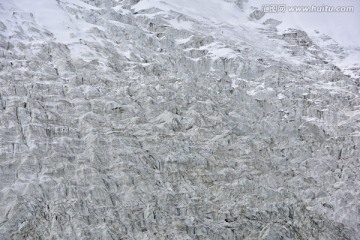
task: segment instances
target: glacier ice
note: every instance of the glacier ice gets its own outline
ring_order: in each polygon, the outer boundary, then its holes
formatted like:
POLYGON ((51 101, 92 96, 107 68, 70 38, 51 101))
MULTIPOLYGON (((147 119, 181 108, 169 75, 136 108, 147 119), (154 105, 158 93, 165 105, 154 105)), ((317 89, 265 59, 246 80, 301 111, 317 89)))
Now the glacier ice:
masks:
POLYGON ((350 52, 320 33, 309 33, 294 28, 280 34, 276 27, 282 22, 257 12, 251 19, 242 6, 248 1, 207 1, 109 0, 105 1, 75 0, 39 1, 35 4, 20 0, 15 3, 0 1, 0 82, 0 168, 0 232, 3 239, 356 239, 360 237, 359 165, 360 127, 359 72, 350 52), (354 66, 345 68, 337 63, 343 58, 354 66))

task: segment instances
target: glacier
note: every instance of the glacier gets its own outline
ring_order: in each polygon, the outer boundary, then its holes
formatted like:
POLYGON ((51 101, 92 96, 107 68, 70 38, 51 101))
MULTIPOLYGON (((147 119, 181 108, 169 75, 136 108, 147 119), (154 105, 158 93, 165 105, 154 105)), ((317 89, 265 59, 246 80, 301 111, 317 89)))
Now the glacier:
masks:
POLYGON ((340 41, 323 31, 287 25, 286 20, 261 12, 254 2, 243 0, 104 0, 20 0, 12 1, 0 0, 0 229, 1 239, 307 239, 360 239, 360 233, 360 97, 360 47, 340 41))

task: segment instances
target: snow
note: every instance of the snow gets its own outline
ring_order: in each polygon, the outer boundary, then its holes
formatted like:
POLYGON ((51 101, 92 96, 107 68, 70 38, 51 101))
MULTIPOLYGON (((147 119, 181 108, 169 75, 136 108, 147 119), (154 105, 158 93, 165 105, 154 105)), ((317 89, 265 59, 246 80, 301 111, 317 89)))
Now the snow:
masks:
POLYGON ((336 2, 329 0, 320 0, 315 2, 312 0, 304 0, 300 2, 295 0, 260 0, 256 1, 252 1, 245 5, 248 12, 253 6, 261 9, 264 4, 284 4, 287 6, 335 6, 355 6, 355 12, 343 13, 333 13, 325 12, 319 13, 299 12, 293 13, 285 11, 284 13, 266 13, 264 19, 273 18, 282 22, 277 28, 280 34, 284 33, 287 29, 292 28, 299 29, 305 31, 313 41, 323 49, 332 44, 337 45, 344 48, 344 52, 343 56, 339 56, 339 55, 330 51, 325 51, 332 61, 335 64, 346 74, 354 78, 359 77, 359 74, 350 69, 359 68, 360 60, 360 51, 359 47, 360 29, 357 25, 360 21, 360 2, 356 0, 345 0, 340 2, 336 2), (324 34, 329 36, 332 39, 325 41, 319 37, 324 36, 324 34))
MULTIPOLYGON (((144 239, 156 232, 159 239, 169 236, 179 239, 187 234, 183 227, 186 223, 199 233, 201 225, 214 226, 216 236, 206 232, 203 239, 242 238, 235 231, 233 236, 226 235, 229 223, 218 219, 233 213, 240 218, 232 224, 237 227, 249 224, 243 232, 253 231, 251 238, 280 239, 270 231, 285 231, 296 236, 291 226, 269 226, 258 221, 248 221, 249 217, 257 215, 280 222, 290 222, 304 233, 302 238, 309 239, 313 229, 322 230, 307 224, 314 216, 320 221, 333 223, 324 227, 325 239, 343 229, 345 233, 334 237, 342 240, 349 229, 349 236, 360 236, 350 231, 358 223, 356 214, 359 179, 349 170, 357 166, 358 149, 349 149, 358 145, 358 138, 339 139, 339 137, 359 134, 358 87, 355 80, 344 77, 334 82, 332 76, 340 73, 330 65, 337 60, 344 69, 355 64, 359 52, 354 52, 350 45, 339 54, 336 42, 312 31, 307 32, 317 45, 308 48, 284 41, 275 30, 261 24, 269 17, 285 17, 281 14, 250 21, 247 16, 254 10, 249 7, 243 11, 234 4, 235 0, 167 0, 143 0, 131 8, 126 4, 134 1, 119 0, 120 5, 111 8, 123 17, 109 19, 109 4, 99 10, 79 0, 61 0, 59 5, 53 0, 34 2, 19 0, 14 3, 5 2, 7 11, 2 12, 7 19, 3 21, 7 28, 2 47, 5 57, 2 61, 0 105, 2 109, 0 134, 4 141, 1 185, 4 204, 0 209, 3 217, 10 211, 8 220, 0 218, 0 232, 17 239, 34 230, 40 236, 51 235, 60 239, 72 239, 87 234, 91 239, 112 238, 101 233, 123 228, 122 222, 127 222, 126 228, 133 230, 122 234, 127 238, 144 239), (44 216, 53 221, 28 221, 20 231, 12 229, 15 223, 22 223, 26 216, 44 216), (41 37, 32 42, 29 27, 18 34, 13 33, 22 24, 32 26, 41 37), (326 212, 322 207, 324 191, 335 210, 326 212), (26 49, 19 43, 6 50, 6 42, 30 39, 26 49), (86 24, 86 16, 93 10, 97 13, 96 25, 86 24), (181 208, 177 222, 173 221, 173 199, 181 208), (344 207, 338 204, 346 194, 355 199, 344 207), (335 168, 346 164, 342 179, 338 179, 335 168), (157 213, 157 220, 143 216, 142 202, 146 202, 146 216, 157 213), (64 208, 69 216, 80 216, 70 221, 63 221, 64 208), (203 215, 220 210, 222 215, 216 215, 204 220, 203 215), (278 213, 284 209, 294 210, 292 217, 278 213), (301 54, 292 57, 285 47, 293 48, 301 54), (71 233, 51 227, 60 224, 65 229, 75 229, 71 233), (307 62, 315 58, 310 52, 320 51, 318 61, 307 62), (344 183, 337 192, 333 192, 332 185, 344 183), (139 222, 147 226, 146 231, 136 227, 139 222), (164 222, 176 227, 167 228, 158 224, 164 222), (27 183, 28 189, 19 189, 23 181, 27 183), (110 210, 96 212, 100 205, 110 210), (20 60, 25 62, 23 68, 17 68, 20 60), (25 208, 23 204, 31 204, 37 208, 25 208), (124 216, 122 221, 111 221, 119 216, 124 216), (166 28, 151 28, 150 23, 166 28), (49 31, 54 34, 55 38, 46 37, 49 31), (44 59, 51 50, 51 60, 44 59), (297 208, 298 199, 305 203, 297 208), (7 192, 13 188, 14 198, 7 192), (139 214, 134 214, 133 209, 140 209, 139 214), (85 217, 93 219, 89 225, 85 217), (334 168, 329 171, 328 165, 333 164, 334 168), (260 226, 264 229, 258 238, 260 226), (13 9, 18 15, 11 17, 13 9), (345 125, 338 128, 338 121, 345 125), (329 65, 322 63, 329 59, 329 65)), ((291 24, 308 29, 294 14, 279 28, 283 30, 291 24)))
POLYGON ((360 76, 360 49, 358 48, 356 49, 346 49, 348 53, 348 57, 347 55, 344 59, 339 59, 335 61, 336 65, 341 69, 343 70, 344 74, 350 75, 351 77, 355 78, 359 78, 360 76), (354 72, 353 69, 357 69, 357 72, 354 72))
POLYGON ((183 21, 176 19, 170 19, 172 20, 168 20, 168 21, 172 26, 173 27, 176 29, 184 29, 188 30, 192 29, 192 23, 187 21, 183 21))
MULTIPOLYGON (((74 36, 86 38, 85 32, 93 26, 70 16, 62 10, 56 0, 40 0, 36 1, 22 0, 18 0, 13 3, 13 7, 23 11, 32 13, 36 22, 45 29, 49 30, 51 32, 55 35, 56 41, 64 43, 70 43, 78 40, 78 38, 74 39, 73 35, 74 36)), ((73 4, 92 9, 94 8, 78 0, 68 0, 65 2, 72 2, 73 4)))
POLYGON ((235 58, 236 56, 235 52, 232 49, 228 48, 227 47, 220 43, 215 42, 206 46, 200 47, 200 50, 207 50, 214 60, 215 59, 224 57, 229 58, 235 58))
MULTIPOLYGON (((196 23, 201 23, 202 26, 200 30, 193 24, 183 21, 178 21, 177 19, 167 20, 175 29, 184 29, 188 30, 195 29, 200 32, 208 33, 221 41, 235 40, 238 42, 245 42, 250 45, 256 39, 263 44, 258 44, 254 43, 259 52, 269 53, 278 59, 289 59, 289 54, 275 41, 269 41, 268 36, 253 30, 264 26, 261 23, 249 21, 248 16, 254 10, 249 8, 241 9, 234 3, 225 1, 213 0, 201 0, 195 1, 179 0, 181 1, 173 0, 166 1, 156 0, 142 0, 131 8, 135 11, 138 12, 154 8, 162 10, 154 15, 162 15, 166 13, 175 12, 185 15, 190 18, 196 23)), ((237 56, 233 50, 227 48, 220 44, 212 44, 201 49, 208 50, 213 59, 223 57, 227 57, 232 58, 237 56)), ((295 63, 298 61, 295 59, 290 59, 295 63)))
POLYGON ((347 13, 331 13, 327 12, 319 13, 300 12, 292 13, 288 12, 282 13, 266 13, 267 18, 273 18, 284 22, 278 26, 279 30, 285 30, 289 28, 297 28, 309 32, 317 30, 332 37, 333 38, 342 45, 351 46, 358 46, 359 44, 358 40, 360 36, 360 30, 357 26, 360 21, 360 2, 356 0, 345 0, 341 1, 321 0, 316 1, 310 0, 304 0, 300 1, 292 0, 259 0, 255 1, 251 1, 246 7, 254 6, 260 9, 265 4, 285 4, 288 6, 320 6, 324 5, 329 6, 355 6, 355 12, 347 13))
POLYGON ((169 11, 174 9, 178 12, 191 16, 195 19, 200 20, 200 21, 205 19, 213 22, 214 23, 225 23, 233 25, 240 24, 238 23, 247 19, 243 12, 238 8, 235 4, 223 1, 213 0, 200 0, 196 1, 180 0, 169 0, 165 2, 160 0, 145 0, 140 2, 133 7, 135 11, 139 11, 153 7, 161 9, 165 11, 169 11))
POLYGON ((186 43, 191 40, 191 38, 194 36, 190 36, 190 37, 183 39, 178 39, 177 38, 176 43, 181 45, 182 44, 186 43))
POLYGON ((92 5, 87 4, 82 1, 78 0, 61 0, 61 2, 68 3, 69 3, 76 6, 82 7, 88 9, 97 10, 101 9, 100 8, 92 6, 92 5))

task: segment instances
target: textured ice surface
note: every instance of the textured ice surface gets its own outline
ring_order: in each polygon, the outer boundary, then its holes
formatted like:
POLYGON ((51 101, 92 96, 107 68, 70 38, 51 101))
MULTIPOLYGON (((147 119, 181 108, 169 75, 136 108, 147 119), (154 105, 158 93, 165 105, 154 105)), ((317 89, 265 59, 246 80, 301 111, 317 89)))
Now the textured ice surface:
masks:
POLYGON ((360 239, 359 165, 360 125, 359 73, 358 52, 343 47, 327 35, 295 29, 279 32, 276 27, 282 23, 266 15, 259 18, 259 12, 244 7, 244 1, 219 1, 97 0, 55 0, 32 2, 20 0, 14 2, 0 1, 0 201, 0 233, 2 239, 337 239, 360 239))

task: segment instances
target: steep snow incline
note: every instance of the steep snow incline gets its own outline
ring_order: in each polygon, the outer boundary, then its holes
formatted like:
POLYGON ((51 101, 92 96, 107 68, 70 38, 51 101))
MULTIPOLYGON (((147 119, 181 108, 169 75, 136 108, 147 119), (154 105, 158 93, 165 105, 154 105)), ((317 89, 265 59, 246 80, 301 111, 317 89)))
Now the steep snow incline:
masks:
POLYGON ((341 57, 353 64, 354 54, 323 33, 310 33, 297 29, 277 30, 281 23, 237 0, 160 1, 156 0, 54 0, 33 2, 21 0, 11 2, 0 0, 0 176, 0 236, 4 239, 241 239, 360 239, 360 182, 359 177, 360 113, 359 80, 345 75, 335 63, 341 57))
POLYGON ((325 6, 333 7, 344 6, 354 6, 354 12, 292 12, 286 11, 282 13, 267 13, 268 17, 277 19, 284 22, 279 27, 280 30, 285 30, 288 28, 297 28, 309 32, 314 32, 314 30, 320 31, 322 33, 330 36, 343 46, 347 46, 358 47, 359 44, 357 40, 360 36, 360 28, 356 27, 360 20, 360 3, 356 0, 345 0, 341 1, 325 0, 302 0, 301 2, 296 0, 258 0, 254 1, 250 1, 246 6, 248 9, 251 5, 261 10, 263 5, 269 5, 274 4, 278 5, 283 4, 287 6, 318 6, 316 7, 325 6))
MULTIPOLYGON (((235 4, 237 1, 218 1, 214 0, 210 1, 201 0, 197 1, 176 1, 144 0, 135 5, 133 8, 138 13, 147 9, 158 8, 165 12, 156 13, 161 15, 172 11, 179 12, 190 17, 197 22, 201 23, 196 30, 208 33, 221 41, 232 40, 242 41, 259 50, 259 52, 268 53, 278 60, 291 61, 295 64, 299 63, 298 59, 291 58, 289 54, 284 50, 287 46, 278 41, 275 42, 268 39, 266 35, 259 33, 258 29, 264 28, 264 24, 270 19, 275 19, 280 21, 276 28, 276 34, 281 35, 285 33, 290 28, 299 29, 305 31, 314 42, 321 47, 326 54, 327 61, 340 66, 342 70, 353 77, 358 77, 357 64, 360 63, 359 52, 356 40, 360 34, 359 30, 352 27, 360 15, 354 13, 291 13, 287 12, 274 14, 268 13, 263 17, 257 21, 254 18, 251 22, 248 16, 256 9, 260 9, 265 4, 285 4, 288 6, 297 6, 294 1, 272 2, 265 1, 247 2, 241 4, 242 8, 235 4), (331 37, 337 39, 339 42, 331 40, 331 44, 320 37, 326 33, 331 37), (330 46, 330 51, 327 50, 327 46, 330 46), (334 54, 333 48, 337 48, 334 54), (341 16, 335 18, 336 14, 341 16), (355 71, 351 71, 352 67, 355 71)), ((181 21, 177 19, 168 21, 174 28, 176 23, 178 29, 190 29, 192 25, 185 21, 181 21)), ((302 6, 312 6, 311 2, 307 1, 301 3, 302 6)), ((360 5, 348 0, 348 6, 356 6, 360 5)), ((317 5, 325 4, 330 2, 317 2, 317 5)))
POLYGON ((241 23, 248 22, 247 16, 243 12, 240 8, 233 3, 229 2, 213 0, 200 0, 196 1, 178 0, 180 1, 172 0, 167 1, 155 0, 144 0, 146 1, 141 1, 133 7, 134 10, 139 11, 150 8, 158 8, 167 11, 175 10, 193 18, 197 20, 202 21, 206 20, 210 21, 214 24, 225 24, 238 25, 241 23))
POLYGON ((328 6, 333 7, 344 6, 348 7, 349 6, 354 7, 354 12, 342 12, 337 13, 325 12, 291 12, 287 11, 279 13, 267 13, 266 18, 273 18, 281 21, 282 23, 277 26, 278 31, 281 34, 289 28, 296 28, 307 32, 308 34, 320 47, 330 55, 329 57, 333 63, 337 65, 347 74, 351 75, 352 77, 359 78, 360 74, 359 68, 360 62, 360 51, 359 47, 360 29, 357 25, 360 21, 360 2, 356 0, 333 1, 329 0, 321 0, 317 1, 309 0, 304 0, 300 2, 296 0, 258 0, 249 2, 245 6, 246 9, 250 9, 253 7, 260 9, 265 5, 269 5, 273 4, 277 5, 282 4, 288 6, 328 6), (334 54, 330 51, 326 51, 328 45, 333 47, 338 45, 338 49, 343 50, 342 54, 334 54), (319 37, 325 34, 336 41, 330 44, 319 37))
MULTIPOLYGON (((140 13, 146 9, 157 8, 163 10, 157 14, 171 14, 172 11, 180 13, 188 17, 193 21, 195 21, 196 27, 194 30, 202 32, 207 35, 210 35, 223 41, 236 39, 239 43, 243 42, 247 44, 251 44, 255 47, 259 48, 259 51, 265 50, 270 51, 273 53, 274 47, 279 51, 278 44, 274 44, 265 36, 259 33, 256 29, 263 26, 261 24, 249 21, 249 15, 254 11, 250 9, 245 11, 233 2, 219 1, 215 0, 205 1, 207 0, 191 1, 184 0, 180 1, 171 0, 169 1, 153 0, 144 0, 133 6, 135 11, 140 13), (258 41, 253 41, 255 39, 258 41)), ((178 24, 181 23, 181 19, 177 19, 178 24)), ((281 52, 276 52, 276 55, 281 55, 281 52)), ((185 25, 182 29, 188 29, 185 25)))
MULTIPOLYGON (((22 0, 18 0, 12 3, 6 2, 4 4, 5 6, 18 12, 28 13, 32 13, 32 20, 44 29, 54 34, 55 41, 66 43, 70 43, 78 40, 79 36, 80 37, 84 38, 84 33, 92 26, 83 21, 78 20, 69 14, 63 11, 60 6, 58 2, 54 0, 52 1, 43 0, 35 1, 22 0)), ((79 1, 71 1, 71 4, 79 5, 80 6, 84 6, 90 9, 98 9, 79 1)))

